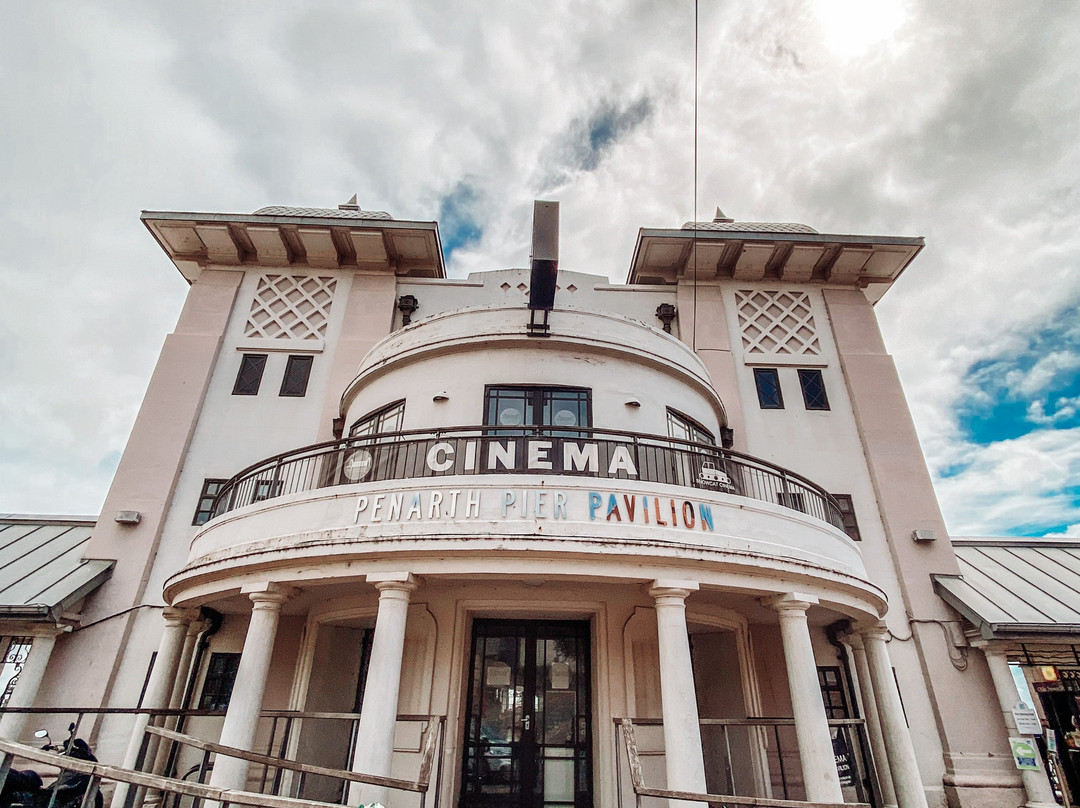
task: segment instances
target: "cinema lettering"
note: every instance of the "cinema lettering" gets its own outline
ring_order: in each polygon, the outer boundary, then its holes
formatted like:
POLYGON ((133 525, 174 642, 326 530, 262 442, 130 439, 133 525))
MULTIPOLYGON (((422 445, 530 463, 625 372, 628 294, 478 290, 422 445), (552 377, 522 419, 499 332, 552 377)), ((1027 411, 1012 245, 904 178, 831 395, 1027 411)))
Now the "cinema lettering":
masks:
POLYGON ((496 519, 505 520, 564 520, 621 523, 696 530, 715 531, 713 508, 710 504, 677 498, 616 492, 554 490, 545 488, 469 489, 454 488, 386 492, 359 496, 356 501, 354 519, 355 524, 401 523, 456 520, 496 519))

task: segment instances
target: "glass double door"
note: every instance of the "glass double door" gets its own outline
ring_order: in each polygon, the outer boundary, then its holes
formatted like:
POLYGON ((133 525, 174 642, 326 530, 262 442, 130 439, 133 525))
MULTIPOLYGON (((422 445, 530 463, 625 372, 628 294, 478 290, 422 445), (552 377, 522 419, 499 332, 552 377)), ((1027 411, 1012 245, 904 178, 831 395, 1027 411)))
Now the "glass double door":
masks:
POLYGON ((544 621, 476 620, 473 629, 460 808, 592 808, 589 623, 581 621, 544 621))

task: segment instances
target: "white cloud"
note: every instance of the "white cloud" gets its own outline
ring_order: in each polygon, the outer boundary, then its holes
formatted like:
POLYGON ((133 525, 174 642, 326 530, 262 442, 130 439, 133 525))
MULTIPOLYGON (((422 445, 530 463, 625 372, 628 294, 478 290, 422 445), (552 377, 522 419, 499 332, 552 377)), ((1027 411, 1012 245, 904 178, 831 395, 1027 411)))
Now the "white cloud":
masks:
MULTIPOLYGON (((719 205, 736 219, 802 221, 826 232, 926 235, 928 247, 877 308, 932 465, 984 467, 987 478, 968 472, 940 483, 949 525, 968 533, 984 523, 1003 533, 1024 522, 1026 508, 1043 509, 1061 524, 1080 524, 1080 513, 1041 482, 1014 502, 1015 476, 1040 480, 1031 440, 983 448, 966 443, 955 416, 968 369, 982 360, 1022 351, 1026 334, 1067 317, 1066 305, 1080 300, 1080 141, 1074 134, 1080 103, 1073 87, 1080 20, 1065 3, 804 2, 702 4, 697 199, 694 195, 693 12, 642 0, 513 4, 325 0, 301 4, 104 2, 76 5, 47 1, 13 7, 0 31, 0 98, 7 123, 0 131, 0 221, 6 244, 0 263, 0 510, 94 510, 99 507, 158 350, 181 305, 185 286, 138 221, 139 209, 250 211, 267 204, 334 205, 358 192, 361 204, 403 218, 435 218, 441 198, 467 177, 478 190, 483 238, 450 260, 453 274, 527 263, 530 201, 541 194, 562 201, 563 266, 623 279, 639 226, 676 226, 719 205), (557 163, 576 124, 606 108, 624 109, 647 98, 653 114, 610 146, 591 170, 557 163)), ((1035 390, 1046 376, 1076 370, 1065 354, 1015 380, 1035 390)), ((1031 417, 1059 425, 1070 402, 1047 403, 1031 417)), ((1035 456, 1059 461, 1068 451, 1060 445, 1035 456)))

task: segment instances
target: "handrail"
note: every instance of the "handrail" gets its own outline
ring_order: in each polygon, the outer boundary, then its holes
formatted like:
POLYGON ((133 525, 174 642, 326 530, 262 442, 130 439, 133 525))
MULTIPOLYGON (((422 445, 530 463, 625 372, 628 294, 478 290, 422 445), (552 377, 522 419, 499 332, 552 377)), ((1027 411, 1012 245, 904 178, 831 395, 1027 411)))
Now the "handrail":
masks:
POLYGON ((731 808, 873 808, 869 803, 829 803, 750 797, 650 788, 645 785, 637 746, 633 720, 629 718, 621 718, 618 723, 627 755, 633 789, 639 803, 641 797, 649 797, 710 803, 722 803, 731 808))
POLYGON ((243 506, 295 493, 363 482, 421 478, 436 480, 447 476, 501 473, 561 475, 670 484, 761 500, 810 515, 843 529, 840 505, 828 492, 802 475, 762 459, 719 446, 660 435, 594 428, 460 426, 429 429, 416 429, 345 438, 310 445, 274 455, 246 467, 224 483, 214 502, 214 517, 243 506), (547 440, 550 459, 533 469, 523 461, 524 449, 516 455, 523 460, 512 468, 492 469, 480 457, 491 442, 547 440), (560 445, 575 444, 578 453, 585 443, 592 444, 592 467, 586 469, 579 453, 571 467, 560 470, 560 445), (363 449, 363 469, 349 468, 350 461, 363 449), (634 473, 627 473, 625 457, 632 457, 634 473), (438 462, 432 461, 431 451, 437 452, 438 462))
POLYGON ((428 723, 425 742, 422 752, 420 777, 414 781, 342 770, 278 758, 199 739, 188 735, 153 726, 145 727, 146 732, 193 748, 276 768, 316 775, 321 775, 361 783, 420 793, 426 793, 430 784, 430 773, 439 731, 440 722, 433 720, 428 723))
POLYGON ((89 776, 91 781, 88 787, 90 803, 84 798, 83 804, 91 804, 101 780, 126 784, 218 802, 224 805, 252 806, 256 808, 341 808, 340 804, 240 791, 195 783, 131 770, 120 767, 82 760, 11 741, 0 740, 0 773, 10 766, 10 759, 16 757, 89 776))

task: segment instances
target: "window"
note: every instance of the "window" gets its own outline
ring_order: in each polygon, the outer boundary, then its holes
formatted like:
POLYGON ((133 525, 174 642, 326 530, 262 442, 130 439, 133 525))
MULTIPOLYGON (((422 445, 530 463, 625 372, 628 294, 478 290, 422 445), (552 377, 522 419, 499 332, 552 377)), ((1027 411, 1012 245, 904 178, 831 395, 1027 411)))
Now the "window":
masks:
POLYGON ((265 367, 267 355, 261 354, 243 354, 240 366, 235 382, 232 395, 257 395, 265 367))
POLYGON ((715 445, 715 439, 712 433, 688 417, 668 407, 667 414, 668 437, 700 443, 715 445))
POLYGON ((261 502, 280 495, 283 487, 283 481, 279 480, 255 480, 252 502, 261 502))
POLYGON ((401 431, 402 430, 405 401, 401 400, 368 414, 354 423, 349 432, 349 437, 363 437, 380 433, 401 431))
POLYGON ((581 433, 572 428, 591 428, 591 390, 583 388, 571 388, 511 386, 488 386, 485 392, 485 425, 509 428, 507 434, 520 433, 522 428, 541 426, 571 428, 565 432, 559 431, 550 434, 563 437, 579 437, 581 433))
POLYGON ((806 410, 830 410, 821 371, 816 369, 798 369, 798 375, 806 410))
POLYGON ((207 522, 213 515, 214 500, 221 491, 227 481, 224 479, 208 478, 204 480, 197 507, 192 524, 198 526, 207 522))
POLYGON ((241 657, 241 653, 212 653, 206 675, 199 704, 199 709, 212 710, 225 710, 228 706, 235 681, 241 657))
POLYGON ((861 541, 861 537, 857 523, 852 499, 851 495, 845 494, 831 494, 840 507, 843 528, 848 535, 855 541, 861 541))
POLYGON ((280 396, 301 397, 305 396, 314 357, 306 355, 290 355, 288 359, 287 365, 279 393, 280 396))
POLYGON ((782 409, 784 406, 777 368, 754 368, 755 383, 760 407, 764 409, 782 409))
POLYGON ((16 685, 24 664, 31 649, 33 638, 28 636, 16 636, 8 638, 0 638, 0 645, 6 640, 6 649, 0 663, 0 708, 6 705, 16 685))
POLYGON ((821 666, 817 668, 819 684, 826 710, 827 718, 832 719, 844 719, 849 718, 848 707, 841 670, 839 666, 821 666))

